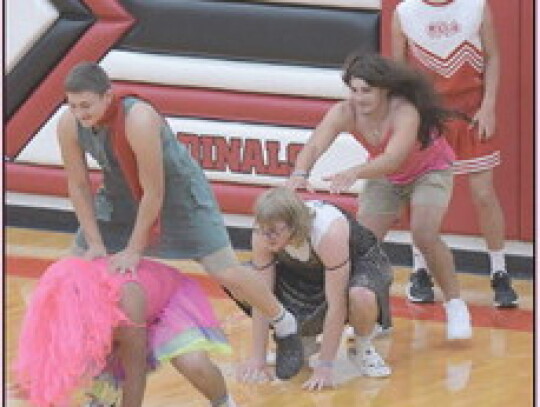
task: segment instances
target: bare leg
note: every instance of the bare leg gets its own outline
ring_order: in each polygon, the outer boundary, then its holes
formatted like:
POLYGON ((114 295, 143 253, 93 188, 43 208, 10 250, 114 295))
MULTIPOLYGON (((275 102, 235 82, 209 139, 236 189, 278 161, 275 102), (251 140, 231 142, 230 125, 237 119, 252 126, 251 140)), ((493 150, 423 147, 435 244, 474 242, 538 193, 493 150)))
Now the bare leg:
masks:
POLYGON ((74 256, 79 257, 84 255, 85 251, 85 250, 81 248, 74 243, 73 243, 67 250, 65 254, 67 256, 74 256))
POLYGON ((358 335, 363 336, 367 336, 372 333, 377 321, 378 313, 378 308, 376 296, 371 290, 363 287, 353 287, 349 289, 349 319, 350 323, 355 329, 358 335))
POLYGON ((443 293, 446 302, 454 298, 459 298, 460 293, 459 284, 455 271, 453 257, 451 251, 441 238, 439 230, 447 208, 423 205, 416 205, 412 208, 411 223, 411 229, 414 243, 423 254, 429 269, 435 278, 443 293))
POLYGON ((488 250, 497 251, 503 249, 504 245, 504 236, 505 226, 504 215, 497 194, 493 185, 493 173, 491 169, 483 172, 469 174, 469 181, 472 199, 476 210, 480 225, 481 232, 486 242, 488 250))
POLYGON ((391 226, 395 224, 398 219, 398 214, 370 214, 361 212, 358 216, 359 223, 374 233, 379 240, 383 241, 387 233, 391 226))
POLYGON ((391 369, 373 346, 371 341, 373 336, 378 314, 378 308, 377 299, 375 293, 368 289, 363 287, 354 287, 349 290, 349 319, 352 326, 354 326, 357 333, 356 340, 356 359, 361 374, 371 377, 385 377, 391 374, 391 369))
POLYGON ((224 378, 220 370, 208 357, 206 352, 201 351, 197 352, 192 352, 178 356, 171 360, 172 365, 205 397, 212 402, 222 399, 227 395, 227 390, 224 378))
POLYGON ((228 289, 238 298, 244 300, 254 307, 258 308, 264 316, 271 320, 275 318, 281 312, 282 308, 280 304, 263 279, 256 273, 246 267, 238 265, 212 274, 220 284, 228 289))
POLYGON ((146 356, 147 348, 146 346, 147 334, 145 327, 145 300, 144 295, 140 287, 135 283, 126 283, 123 287, 122 291, 121 306, 124 311, 131 321, 140 326, 126 326, 115 329, 115 340, 118 344, 118 351, 125 375, 123 386, 122 407, 138 407, 142 406, 146 382, 146 356))

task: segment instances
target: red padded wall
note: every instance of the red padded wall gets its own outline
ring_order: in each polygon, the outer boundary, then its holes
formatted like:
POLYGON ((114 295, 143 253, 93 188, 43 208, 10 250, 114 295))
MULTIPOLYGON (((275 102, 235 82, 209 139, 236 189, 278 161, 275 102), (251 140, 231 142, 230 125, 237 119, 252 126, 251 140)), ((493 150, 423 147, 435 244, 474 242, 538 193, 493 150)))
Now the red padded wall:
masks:
POLYGON ((520 239, 529 241, 533 240, 534 220, 533 214, 535 209, 533 205, 534 199, 534 174, 533 163, 535 151, 534 140, 533 98, 534 98, 533 56, 534 36, 533 23, 534 9, 532 0, 522 1, 520 23, 521 31, 520 42, 521 56, 520 101, 521 105, 520 114, 520 138, 521 142, 520 155, 520 161, 521 165, 520 174, 520 179, 521 183, 520 188, 520 239))
MULTIPOLYGON (((501 52, 502 69, 498 109, 498 132, 502 142, 502 165, 495 170, 496 184, 505 214, 508 239, 531 241, 533 234, 533 157, 534 151, 533 132, 533 21, 534 9, 532 0, 511 1, 507 0, 489 0, 494 16, 501 52)), ((478 235, 478 228, 465 176, 458 176, 453 199, 443 227, 445 233, 478 235)), ((13 133, 6 146, 8 155, 15 155, 24 146, 31 131, 13 131, 19 124, 38 129, 49 113, 37 108, 27 109, 8 123, 6 133, 13 133)), ((103 4, 116 4, 117 0, 85 0, 100 18, 93 28, 93 32, 97 30, 110 41, 115 40, 132 22, 128 17, 112 18, 109 14, 118 13, 101 9, 103 4), (106 34, 108 28, 112 33, 106 34)), ((390 25, 393 9, 400 0, 383 0, 382 5, 381 44, 383 53, 389 54, 390 25)), ((6 166, 8 190, 16 191, 28 186, 26 182, 32 178, 27 171, 40 169, 6 166)), ((46 100, 60 103, 61 97, 50 85, 57 82, 59 75, 67 69, 67 65, 62 65, 36 90, 54 98, 33 98, 39 101, 46 100)), ((308 109, 310 114, 302 119, 310 122, 320 115, 321 109, 328 101, 306 99, 306 105, 294 105, 301 110, 308 109)), ((106 49, 106 45, 92 43, 90 48, 82 46, 88 36, 84 36, 74 49, 73 54, 100 56, 106 49)), ((230 203, 229 195, 240 186, 224 184, 214 186, 221 203, 230 203)), ((56 193, 65 194, 64 182, 62 171, 53 174, 56 193)), ((273 123, 290 119, 294 114, 284 117, 282 109, 276 111, 276 116, 266 117, 266 122, 273 123)), ((343 196, 344 203, 352 207, 356 202, 353 196, 343 196)), ((229 208, 225 205, 224 211, 238 208, 234 205, 229 208)), ((303 121, 294 125, 309 125, 303 121)), ((220 95, 224 97, 232 97, 235 95, 220 95)), ((71 53, 66 60, 71 62, 71 53)), ((275 99, 277 104, 279 98, 266 96, 275 99)))

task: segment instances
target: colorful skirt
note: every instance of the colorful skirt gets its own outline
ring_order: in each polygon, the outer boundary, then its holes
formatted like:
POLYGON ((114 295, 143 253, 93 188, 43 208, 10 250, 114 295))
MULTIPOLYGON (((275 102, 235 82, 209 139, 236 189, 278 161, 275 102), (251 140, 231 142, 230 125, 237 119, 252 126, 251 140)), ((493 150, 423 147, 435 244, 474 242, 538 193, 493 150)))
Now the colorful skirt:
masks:
POLYGON ((167 361, 179 355, 195 351, 214 351, 230 353, 230 348, 210 305, 204 293, 197 283, 173 268, 154 261, 144 259, 140 262, 136 276, 112 274, 107 271, 105 259, 87 261, 80 258, 65 258, 52 264, 42 276, 32 297, 23 321, 14 368, 18 383, 28 395, 29 401, 36 406, 72 406, 72 397, 77 389, 87 385, 96 377, 109 378, 117 384, 122 381, 123 373, 114 348, 113 339, 114 328, 133 324, 119 307, 122 285, 130 281, 140 283, 147 301, 148 371, 153 370, 159 362, 167 361))

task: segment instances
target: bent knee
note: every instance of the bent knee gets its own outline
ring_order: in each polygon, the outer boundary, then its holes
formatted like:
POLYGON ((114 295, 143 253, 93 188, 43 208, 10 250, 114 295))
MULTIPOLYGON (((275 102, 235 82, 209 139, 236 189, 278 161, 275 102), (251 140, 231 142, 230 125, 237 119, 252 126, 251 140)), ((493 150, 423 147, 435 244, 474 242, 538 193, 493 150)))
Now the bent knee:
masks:
POLYGON ((146 300, 144 291, 138 282, 130 281, 123 284, 120 289, 120 307, 131 321, 137 324, 141 324, 145 322, 146 304, 146 300))
POLYGON ((193 375, 202 377, 208 366, 211 362, 206 352, 202 351, 196 352, 191 352, 180 355, 171 360, 171 363, 184 374, 189 373, 193 375))
POLYGON ((376 301, 376 295, 373 291, 368 288, 364 287, 351 287, 349 290, 349 301, 353 304, 362 304, 371 303, 376 301))
POLYGON ((419 228, 412 231, 412 237, 414 245, 421 251, 423 251, 433 246, 440 239, 440 235, 439 231, 429 228, 419 228))
POLYGON ((476 206, 484 207, 488 207, 496 203, 498 199, 493 188, 486 187, 488 188, 484 188, 475 190, 472 194, 473 201, 476 206))

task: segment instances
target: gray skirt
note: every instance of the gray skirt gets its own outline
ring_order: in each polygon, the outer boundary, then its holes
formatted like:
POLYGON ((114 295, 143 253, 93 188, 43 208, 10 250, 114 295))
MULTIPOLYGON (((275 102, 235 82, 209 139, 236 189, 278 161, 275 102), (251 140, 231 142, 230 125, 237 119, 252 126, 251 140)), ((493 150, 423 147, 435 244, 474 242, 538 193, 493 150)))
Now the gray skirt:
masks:
MULTIPOLYGON (((312 336, 322 333, 327 309, 327 304, 324 289, 324 284, 307 284, 305 279, 299 278, 291 278, 295 273, 294 266, 280 262, 276 266, 276 277, 275 294, 285 308, 295 315, 300 325, 300 331, 303 336, 312 336)), ((356 256, 352 259, 351 272, 348 287, 363 287, 368 289, 376 295, 378 306, 378 323, 384 328, 392 327, 390 305, 390 286, 393 280, 392 267, 386 255, 379 244, 374 244, 365 254, 356 256)))
MULTIPOLYGON (((212 202, 208 205, 192 205, 188 208, 184 207, 177 211, 169 209, 162 212, 160 224, 160 234, 150 242, 144 254, 148 256, 157 257, 165 259, 199 259, 231 244, 223 219, 216 206, 212 202)), ((98 219, 98 226, 106 248, 109 254, 123 250, 126 246, 132 233, 135 219, 118 219, 113 216, 110 220, 98 219)), ((79 228, 75 240, 75 244, 78 248, 86 249, 87 245, 83 230, 79 228)))

